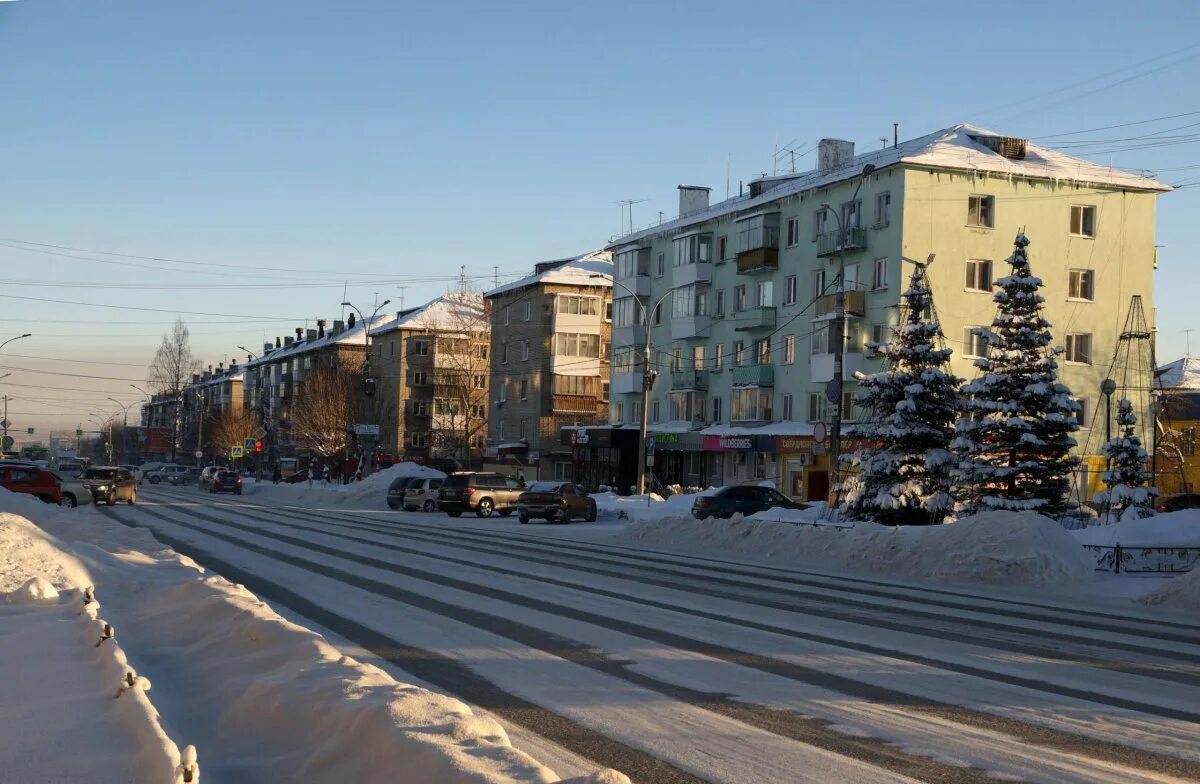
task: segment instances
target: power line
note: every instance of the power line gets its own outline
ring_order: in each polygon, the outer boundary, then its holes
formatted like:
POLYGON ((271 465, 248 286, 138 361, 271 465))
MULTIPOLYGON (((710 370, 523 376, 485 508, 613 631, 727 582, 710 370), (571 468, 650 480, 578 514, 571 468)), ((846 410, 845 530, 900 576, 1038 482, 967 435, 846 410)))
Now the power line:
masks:
POLYGON ((242 318, 252 319, 264 323, 276 321, 303 321, 305 317, 286 317, 254 316, 246 314, 230 314, 143 307, 106 304, 31 297, 6 294, 0 294, 0 298, 91 307, 148 312, 170 313, 180 315, 197 315, 219 317, 242 318))

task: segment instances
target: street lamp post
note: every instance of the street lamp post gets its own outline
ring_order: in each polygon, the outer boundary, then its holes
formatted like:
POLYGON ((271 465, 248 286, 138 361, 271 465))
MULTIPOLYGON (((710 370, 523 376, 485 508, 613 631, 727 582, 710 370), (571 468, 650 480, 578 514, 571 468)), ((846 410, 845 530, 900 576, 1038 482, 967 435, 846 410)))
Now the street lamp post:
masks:
POLYGON ((126 460, 129 461, 127 441, 128 417, 128 410, 134 403, 124 404, 114 398, 110 397, 108 399, 121 407, 123 414, 123 420, 122 443, 121 451, 126 460))
MULTIPOLYGON (((376 383, 371 371, 370 354, 371 349, 370 340, 370 333, 373 322, 380 311, 390 303, 389 298, 375 307, 370 319, 365 318, 363 313, 358 307, 347 301, 341 303, 342 306, 352 308, 358 315, 364 326, 364 353, 362 390, 364 398, 370 399, 374 396, 376 383)), ((360 447, 360 472, 365 475, 370 462, 367 458, 367 452, 360 447)), ((368 403, 364 408, 364 414, 374 419, 371 410, 372 406, 368 403)))
MULTIPOLYGON (((1100 391, 1105 398, 1105 443, 1107 444, 1111 439, 1111 427, 1112 423, 1111 408, 1111 402, 1112 396, 1116 390, 1117 386, 1116 382, 1110 378, 1106 378, 1101 382, 1100 391)), ((1111 457, 1106 460, 1106 466, 1107 470, 1111 470, 1111 457)))
MULTIPOLYGON (((4 398, 4 410, 2 424, 4 448, 7 448, 8 438, 8 428, 9 424, 7 414, 7 403, 9 398, 5 395, 4 398)), ((0 344, 0 350, 10 342, 31 336, 31 333, 25 333, 6 340, 0 344)))
MULTIPOLYGON (((646 492, 646 469, 648 426, 648 413, 649 395, 656 375, 651 369, 652 342, 650 313, 635 292, 612 277, 613 286, 619 286, 631 294, 642 315, 644 329, 643 362, 643 372, 639 434, 637 494, 641 495, 646 492)), ((655 311, 672 291, 668 290, 653 305, 655 311)), ((593 274, 588 277, 610 279, 608 275, 593 274)))
MULTIPOLYGON (((846 345, 845 290, 845 246, 848 239, 842 217, 838 212, 831 210, 829 203, 823 203, 820 208, 833 213, 838 223, 838 254, 839 266, 834 325, 838 335, 838 348, 834 356, 833 378, 825 396, 833 405, 833 414, 830 438, 830 506, 837 497, 840 476, 841 431, 843 415, 844 358, 846 345)), ((875 169, 874 164, 865 164, 849 203, 855 204, 862 184, 875 169)), ((861 218, 860 211, 856 207, 856 217, 861 218)))

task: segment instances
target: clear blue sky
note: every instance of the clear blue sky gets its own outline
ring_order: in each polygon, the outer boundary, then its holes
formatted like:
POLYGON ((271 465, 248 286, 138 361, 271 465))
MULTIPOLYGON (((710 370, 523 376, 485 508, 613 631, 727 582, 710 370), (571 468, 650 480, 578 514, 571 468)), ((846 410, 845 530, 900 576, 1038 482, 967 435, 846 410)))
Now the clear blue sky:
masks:
MULTIPOLYGON (((773 145, 837 135, 871 149, 899 121, 907 138, 965 120, 1014 135, 1034 137, 1199 110, 1200 46, 1196 41, 1200 10, 1194 2, 1120 3, 857 3, 636 3, 412 4, 378 1, 301 2, 20 0, 0 3, 0 294, 276 318, 268 324, 189 315, 199 355, 213 364, 317 316, 338 317, 344 279, 355 302, 400 296, 398 280, 411 277, 404 300, 411 305, 443 291, 462 264, 473 277, 524 271, 535 261, 594 249, 618 229, 620 199, 647 199, 633 208, 636 224, 675 213, 677 183, 709 184, 723 197, 728 163, 735 183, 772 168, 773 145), (245 268, 172 264, 68 252, 12 249, 12 239, 245 268), (258 283, 250 290, 99 288, 119 285, 219 286, 258 283), (55 286, 12 285, 13 281, 58 282, 55 286), (310 286, 272 289, 272 281, 310 286)), ((55 388, 6 387, 17 426, 71 426, 112 391, 133 400, 126 378, 138 379, 171 315, 0 298, 0 338, 26 330, 36 335, 7 347, 6 354, 128 363, 101 365, 0 356, 2 365, 117 377, 107 381, 17 371, 4 382, 55 388)), ((1183 353, 1183 329, 1196 325, 1191 265, 1200 188, 1187 188, 1160 199, 1158 295, 1161 359, 1183 353)), ((1104 155, 1113 165, 1158 170, 1168 183, 1200 178, 1200 157, 1200 148, 1190 143, 1104 155)), ((1200 116, 1096 134, 1110 139, 1199 121, 1200 116)))

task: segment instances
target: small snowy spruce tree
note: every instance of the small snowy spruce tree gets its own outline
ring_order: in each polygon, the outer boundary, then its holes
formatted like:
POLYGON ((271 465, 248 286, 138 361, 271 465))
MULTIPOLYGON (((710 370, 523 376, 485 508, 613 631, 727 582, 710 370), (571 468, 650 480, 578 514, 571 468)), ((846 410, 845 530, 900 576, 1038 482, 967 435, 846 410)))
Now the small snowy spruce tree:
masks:
POLYGON ((1075 404, 1066 385, 1059 382, 1049 322, 1042 316, 1041 280, 1032 274, 1026 250, 1031 241, 1021 232, 1016 236, 1014 252, 1007 260, 1013 272, 995 282, 1000 287, 993 297, 999 308, 990 328, 978 328, 974 331, 987 341, 986 355, 974 361, 980 375, 962 387, 960 417, 956 425, 957 436, 950 445, 960 459, 955 469, 957 510, 962 515, 991 510, 1034 510, 1053 517, 1065 511, 1071 473, 1079 460, 1069 452, 1077 444, 1071 434, 1078 429, 1075 404))
POLYGON ((1157 488, 1149 486, 1149 479, 1146 469, 1148 455, 1135 431, 1136 419, 1131 401, 1122 398, 1118 402, 1117 422, 1122 431, 1103 445, 1102 453, 1110 462, 1112 468, 1101 473, 1101 478, 1108 489, 1095 494, 1094 502, 1105 505, 1111 515, 1119 518, 1128 510, 1133 509, 1137 517, 1151 516, 1154 512, 1154 502, 1158 493, 1157 488))
POLYGON ((865 393, 856 401, 872 413, 871 421, 858 427, 864 446, 851 455, 851 463, 859 470, 846 478, 843 512, 850 517, 888 524, 920 524, 940 522, 950 508, 951 479, 949 471, 955 460, 948 448, 953 436, 959 379, 947 370, 951 350, 943 347, 940 323, 931 319, 932 299, 924 265, 918 265, 903 296, 902 323, 893 330, 891 342, 874 347, 886 363, 886 369, 860 380, 865 393))

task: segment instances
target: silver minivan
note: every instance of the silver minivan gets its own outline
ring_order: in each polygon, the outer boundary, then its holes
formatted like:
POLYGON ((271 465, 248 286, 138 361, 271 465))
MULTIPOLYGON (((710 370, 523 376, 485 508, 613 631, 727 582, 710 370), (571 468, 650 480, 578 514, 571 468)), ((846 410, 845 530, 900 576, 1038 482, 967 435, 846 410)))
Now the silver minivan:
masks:
POLYGON ((175 464, 166 464, 154 471, 148 472, 144 478, 152 484, 157 484, 163 481, 169 481, 173 478, 177 480, 185 475, 188 471, 188 467, 175 464))
POLYGON ((434 512, 437 508, 437 492, 444 480, 440 478, 425 478, 412 481, 407 485, 403 502, 404 509, 408 511, 422 510, 428 512, 434 512))

